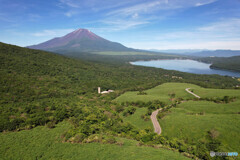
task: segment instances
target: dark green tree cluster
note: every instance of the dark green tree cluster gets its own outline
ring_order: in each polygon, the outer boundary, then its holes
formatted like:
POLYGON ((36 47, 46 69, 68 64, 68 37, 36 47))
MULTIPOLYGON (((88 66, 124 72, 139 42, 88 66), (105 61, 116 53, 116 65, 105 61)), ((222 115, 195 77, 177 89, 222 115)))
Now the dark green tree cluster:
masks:
POLYGON ((200 100, 213 101, 211 102, 220 103, 228 103, 233 102, 236 98, 237 97, 223 96, 225 97, 220 98, 222 97, 218 97, 208 98, 209 97, 205 98, 200 98, 200 100))
POLYGON ((220 69, 229 70, 237 72, 240 72, 240 56, 234 56, 230 57, 207 57, 199 58, 195 58, 196 60, 201 61, 208 63, 212 64, 211 65, 210 68, 215 69, 220 69))

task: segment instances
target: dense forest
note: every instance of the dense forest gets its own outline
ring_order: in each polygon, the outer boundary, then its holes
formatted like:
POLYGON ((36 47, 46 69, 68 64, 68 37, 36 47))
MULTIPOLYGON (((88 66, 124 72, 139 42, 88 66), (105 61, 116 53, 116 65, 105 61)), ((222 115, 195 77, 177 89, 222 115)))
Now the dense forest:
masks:
MULTIPOLYGON (((106 56, 96 55, 91 54, 88 58, 87 53, 83 54, 82 59, 75 59, 52 53, 36 50, 0 43, 0 94, 1 98, 0 103, 0 131, 13 131, 26 129, 30 129, 39 125, 46 125, 51 129, 58 123, 67 118, 74 128, 63 134, 63 138, 67 141, 76 142, 85 142, 98 141, 92 136, 97 134, 100 139, 110 143, 115 143, 115 139, 111 136, 119 134, 125 137, 132 138, 146 142, 151 141, 155 138, 159 138, 158 142, 166 140, 155 136, 155 133, 148 131, 140 131, 129 124, 122 121, 118 113, 124 109, 124 104, 118 104, 111 101, 126 91, 132 90, 139 91, 150 88, 165 82, 187 82, 210 88, 233 88, 240 83, 231 77, 214 75, 199 75, 147 67, 133 66, 127 63, 127 60, 135 58, 126 56, 106 59, 106 56), (112 89, 116 92, 106 95, 101 95, 96 92, 99 86, 104 90, 112 89), (106 137, 104 135, 112 135, 106 137)), ((155 109, 161 102, 153 103, 151 109, 155 109)), ((131 110, 126 110, 126 112, 131 112, 131 110)))
POLYGON ((235 56, 231 57, 210 57, 198 58, 195 60, 201 61, 207 63, 211 63, 211 64, 210 68, 215 69, 219 69, 230 70, 240 72, 240 56, 235 56))

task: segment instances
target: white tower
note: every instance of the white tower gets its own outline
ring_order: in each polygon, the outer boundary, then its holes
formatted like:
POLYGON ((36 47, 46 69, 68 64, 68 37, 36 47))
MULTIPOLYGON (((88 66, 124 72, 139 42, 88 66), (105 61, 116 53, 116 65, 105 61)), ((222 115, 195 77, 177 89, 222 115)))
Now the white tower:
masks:
POLYGON ((101 88, 99 86, 98 88, 98 92, 100 95, 101 92, 101 88))

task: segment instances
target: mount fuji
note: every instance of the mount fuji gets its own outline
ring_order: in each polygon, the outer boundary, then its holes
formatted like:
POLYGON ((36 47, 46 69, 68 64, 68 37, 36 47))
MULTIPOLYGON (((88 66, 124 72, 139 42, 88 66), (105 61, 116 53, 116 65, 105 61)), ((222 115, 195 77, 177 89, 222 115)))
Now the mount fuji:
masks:
POLYGON ((123 45, 119 43, 110 41, 103 38, 86 29, 78 29, 62 37, 60 37, 54 38, 50 40, 36 45, 28 46, 27 47, 27 48, 43 50, 48 51, 64 53, 73 52, 88 52, 117 51, 134 51, 134 49, 128 48, 123 45))

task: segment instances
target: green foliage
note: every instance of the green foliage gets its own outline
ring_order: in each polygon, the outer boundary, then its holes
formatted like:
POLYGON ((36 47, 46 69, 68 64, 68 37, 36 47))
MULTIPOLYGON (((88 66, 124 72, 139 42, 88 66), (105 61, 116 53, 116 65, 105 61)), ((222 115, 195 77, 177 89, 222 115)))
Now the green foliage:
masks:
POLYGON ((143 91, 140 90, 137 94, 138 95, 147 95, 147 93, 143 91))
POLYGON ((114 144, 108 144, 114 142, 113 137, 104 135, 108 143, 82 143, 82 135, 77 133, 74 139, 73 144, 66 142, 62 143, 62 138, 59 137, 63 132, 70 129, 71 125, 65 121, 56 125, 56 127, 52 129, 45 127, 40 126, 33 129, 17 132, 4 133, 0 133, 0 155, 1 159, 64 159, 75 160, 98 159, 112 159, 121 160, 126 159, 130 160, 141 159, 166 160, 164 159, 181 160, 189 159, 176 152, 160 148, 155 150, 155 148, 142 146, 143 147, 137 147, 137 141, 123 138, 114 138, 118 142, 114 144))
POLYGON ((196 59, 207 63, 211 63, 211 64, 210 68, 217 69, 221 69, 230 70, 238 72, 240 72, 240 56, 234 56, 232 57, 208 57, 200 58, 196 59))
POLYGON ((147 115, 146 117, 145 113, 147 112, 147 108, 143 107, 141 108, 137 108, 135 112, 134 113, 134 114, 127 116, 128 117, 122 116, 123 121, 126 122, 130 123, 131 124, 138 129, 143 129, 150 128, 151 131, 153 131, 153 126, 151 121, 150 120, 150 116, 147 115), (144 119, 143 120, 142 115, 144 115, 144 119))
MULTIPOLYGON (((169 100, 169 93, 175 93, 174 98, 185 101, 194 98, 183 90, 187 86, 193 88, 197 92, 200 87, 189 83, 197 84, 204 87, 221 88, 232 88, 240 83, 232 78, 213 75, 198 75, 147 67, 133 66, 125 62, 130 60, 143 59, 150 59, 144 55, 140 55, 108 57, 97 55, 82 54, 81 58, 85 60, 69 58, 55 54, 42 51, 28 49, 0 43, 0 94, 1 98, 0 103, 0 131, 8 131, 30 129, 40 125, 45 125, 52 130, 56 132, 56 125, 67 118, 72 125, 65 132, 61 131, 63 141, 75 143, 88 143, 92 142, 109 143, 117 143, 114 136, 120 136, 129 138, 152 144, 156 136, 148 126, 151 123, 145 123, 147 127, 143 127, 138 124, 130 123, 125 119, 120 117, 118 113, 122 112, 128 114, 132 118, 137 120, 136 114, 139 120, 143 114, 147 117, 155 110, 166 105, 176 104, 169 100), (98 85, 103 89, 114 89, 114 93, 103 95, 97 93, 98 85), (166 82, 181 82, 181 86, 177 83, 164 84, 152 89, 148 89, 166 82), (144 90, 148 94, 137 95, 138 90, 144 90), (176 76, 183 77, 183 79, 173 79, 172 76, 176 76), (124 102, 124 105, 116 104, 116 102, 124 102), (127 92, 129 90, 137 92, 127 92), (125 92, 121 97, 117 97, 125 92), (119 63, 119 58, 122 58, 119 63)), ((38 159, 44 156, 48 159, 52 159, 51 154, 43 156, 43 152, 39 150, 40 154, 27 156, 27 159, 38 159)), ((170 146, 175 147, 181 151, 185 151, 186 147, 178 141, 173 141, 170 146)), ((224 103, 232 102, 230 97, 236 94, 223 94, 230 96, 223 98, 224 103)), ((49 143, 44 141, 43 150, 46 150, 49 146, 59 148, 49 143)), ((160 138, 159 143, 170 144, 169 140, 160 138)), ((24 135, 28 131, 21 131, 20 135, 27 139, 24 135)), ((209 143, 209 147, 218 147, 209 143)), ((54 135, 51 142, 52 143, 56 135, 54 135)), ((47 134, 43 134, 45 139, 47 134)), ((8 143, 2 139, 3 143, 8 143)), ((17 150, 22 150, 18 146, 17 150)), ((15 133, 9 133, 11 136, 15 133)), ((3 150, 7 150, 3 146, 3 150)))
POLYGON ((216 103, 228 103, 232 102, 237 98, 235 97, 224 96, 223 98, 219 97, 214 97, 208 98, 210 97, 202 98, 201 99, 201 100, 212 101, 216 103))
POLYGON ((123 111, 123 116, 126 116, 134 114, 134 113, 136 110, 136 108, 132 106, 125 108, 124 113, 123 111))

